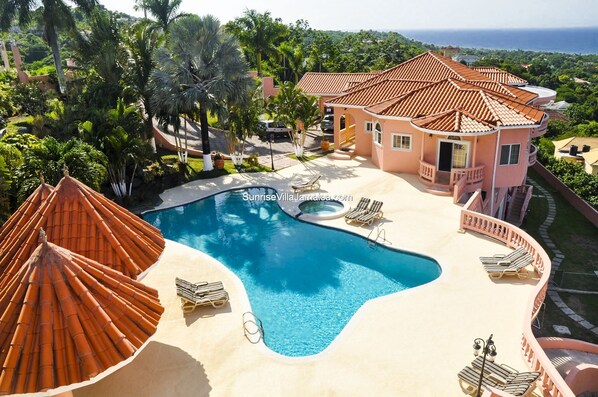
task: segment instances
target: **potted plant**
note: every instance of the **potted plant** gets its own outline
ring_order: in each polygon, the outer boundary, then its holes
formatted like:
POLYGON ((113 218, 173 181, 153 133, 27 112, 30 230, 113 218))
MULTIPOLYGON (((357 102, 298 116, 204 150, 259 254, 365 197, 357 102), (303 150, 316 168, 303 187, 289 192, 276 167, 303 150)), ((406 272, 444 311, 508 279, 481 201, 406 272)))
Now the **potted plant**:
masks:
POLYGON ((216 153, 214 156, 214 167, 219 170, 224 169, 224 160, 223 156, 219 153, 216 153))
POLYGON ((327 137, 324 137, 321 142, 320 145, 321 149, 324 151, 328 151, 330 148, 330 142, 327 137))

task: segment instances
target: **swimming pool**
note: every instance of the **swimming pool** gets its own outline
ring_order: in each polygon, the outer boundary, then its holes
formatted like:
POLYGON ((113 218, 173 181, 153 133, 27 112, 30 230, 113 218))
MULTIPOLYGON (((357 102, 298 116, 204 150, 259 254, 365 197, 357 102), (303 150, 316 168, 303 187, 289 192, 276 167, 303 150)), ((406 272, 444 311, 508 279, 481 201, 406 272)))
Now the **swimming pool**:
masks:
POLYGON ((427 283, 437 278, 441 272, 437 262, 427 257, 407 253, 377 245, 373 247, 363 238, 354 234, 311 224, 293 218, 281 210, 276 200, 276 191, 269 188, 251 188, 223 192, 187 205, 145 214, 144 218, 161 230, 165 237, 202 251, 217 259, 234 272, 242 281, 249 297, 253 312, 263 321, 265 332, 265 344, 274 351, 287 356, 304 356, 316 354, 325 349, 342 330, 357 310, 368 300, 427 283))

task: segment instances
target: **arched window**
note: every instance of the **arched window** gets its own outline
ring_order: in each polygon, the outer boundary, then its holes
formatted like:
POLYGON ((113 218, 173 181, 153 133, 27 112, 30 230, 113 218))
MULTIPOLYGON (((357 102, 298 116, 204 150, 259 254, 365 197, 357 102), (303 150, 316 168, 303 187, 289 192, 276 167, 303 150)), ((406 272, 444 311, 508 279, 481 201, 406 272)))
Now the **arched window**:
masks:
POLYGON ((382 129, 380 123, 377 122, 374 127, 373 139, 374 143, 378 144, 378 145, 382 146, 382 129))

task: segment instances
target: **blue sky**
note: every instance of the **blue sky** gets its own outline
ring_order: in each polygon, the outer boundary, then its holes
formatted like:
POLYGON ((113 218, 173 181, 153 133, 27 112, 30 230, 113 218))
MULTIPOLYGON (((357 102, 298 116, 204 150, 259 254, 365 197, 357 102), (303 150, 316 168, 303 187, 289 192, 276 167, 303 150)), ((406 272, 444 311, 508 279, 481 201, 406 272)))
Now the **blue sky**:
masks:
MULTIPOLYGON (((292 1, 278 0, 183 0, 181 10, 200 15, 211 14, 217 17, 224 23, 242 15, 246 8, 254 9, 261 12, 270 11, 273 17, 279 17, 287 24, 299 19, 306 19, 311 27, 324 30, 359 30, 363 29, 388 30, 436 29, 525 28, 578 27, 598 26, 598 0, 592 0, 396 0, 323 0, 296 0, 292 1)), ((99 2, 111 10, 137 15, 133 10, 134 0, 99 0, 99 2)))

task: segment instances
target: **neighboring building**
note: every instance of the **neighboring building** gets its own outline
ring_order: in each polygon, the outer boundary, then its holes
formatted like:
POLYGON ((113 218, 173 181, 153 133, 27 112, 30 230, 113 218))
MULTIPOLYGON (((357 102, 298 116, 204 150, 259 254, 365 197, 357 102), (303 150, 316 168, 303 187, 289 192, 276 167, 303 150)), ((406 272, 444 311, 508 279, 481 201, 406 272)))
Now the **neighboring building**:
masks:
POLYGON ((535 149, 531 144, 531 138, 544 134, 548 118, 543 111, 531 105, 541 97, 538 93, 497 81, 513 75, 492 70, 485 74, 433 52, 426 52, 395 67, 376 74, 325 104, 334 109, 335 119, 334 140, 336 147, 354 145, 353 154, 369 157, 383 171, 416 174, 430 193, 452 195, 458 200, 479 188, 485 193, 485 212, 503 219, 507 214, 507 199, 517 192, 527 190, 525 183, 528 166, 535 161, 535 149), (347 127, 341 130, 339 120, 344 117, 347 127))
POLYGON ((329 73, 307 72, 298 83, 297 87, 301 88, 305 94, 320 97, 320 107, 324 113, 332 113, 332 108, 325 108, 324 103, 329 100, 351 90, 354 87, 376 75, 376 73, 329 73))
POLYGON ((450 58, 456 62, 463 63, 467 65, 472 65, 480 59, 480 57, 475 55, 458 54, 450 58))
POLYGON ((585 172, 589 174, 598 175, 598 138, 586 137, 572 137, 561 140, 553 141, 555 147, 554 158, 577 163, 583 165, 585 172))
POLYGON ((459 47, 447 46, 448 47, 443 47, 440 49, 440 53, 445 57, 450 58, 452 58, 460 53, 460 51, 461 51, 459 47))

